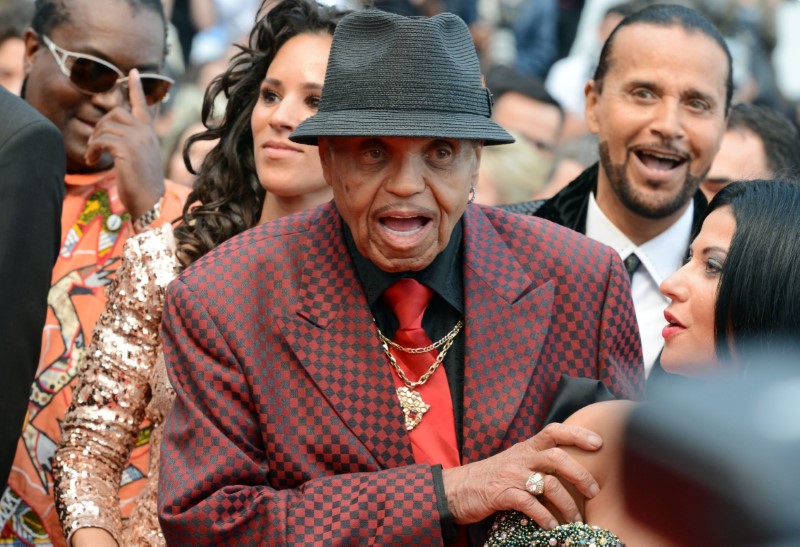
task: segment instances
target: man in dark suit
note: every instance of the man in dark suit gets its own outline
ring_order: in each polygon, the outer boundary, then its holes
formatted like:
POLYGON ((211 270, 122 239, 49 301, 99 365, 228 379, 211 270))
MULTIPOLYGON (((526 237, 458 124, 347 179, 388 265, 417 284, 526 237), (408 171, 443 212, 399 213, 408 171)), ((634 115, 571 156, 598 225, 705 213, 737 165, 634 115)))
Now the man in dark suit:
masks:
POLYGON ((602 442, 589 431, 545 423, 552 408, 582 392, 586 401, 602 390, 619 397, 637 397, 642 383, 641 353, 625 272, 612 250, 556 225, 468 203, 477 178, 482 147, 513 141, 491 118, 491 103, 466 24, 451 13, 419 20, 367 9, 345 17, 336 29, 318 114, 304 121, 290 137, 297 142, 319 145, 324 174, 335 195, 332 203, 258 227, 225 244, 190 267, 169 287, 164 318, 165 353, 176 400, 165 429, 159 491, 159 518, 169 544, 304 544, 317 543, 438 544, 445 542, 484 544, 492 514, 505 508, 523 511, 546 527, 556 522, 543 503, 545 499, 570 521, 579 518, 579 510, 555 474, 591 498, 597 490, 595 480, 557 445, 572 445, 591 451, 602 442))
POLYGON ((655 5, 626 16, 611 34, 603 48, 594 77, 586 86, 586 117, 589 128, 599 136, 600 160, 546 202, 528 202, 507 207, 511 211, 532 214, 578 231, 614 248, 626 263, 642 342, 645 370, 654 378, 664 372, 657 363, 663 344, 661 332, 666 323, 663 313, 669 301, 658 289, 662 281, 681 266, 693 231, 698 226, 707 202, 699 188, 718 150, 724 133, 732 95, 731 55, 719 31, 699 12, 678 5, 655 5))
POLYGON ((50 122, 25 102, 0 86, 0 201, 0 377, 3 381, 4 393, 0 400, 0 484, 5 484, 16 449, 25 414, 31 384, 37 367, 41 345, 41 334, 47 311, 47 300, 52 268, 59 252, 61 231, 61 208, 64 195, 65 154, 60 133, 50 122))

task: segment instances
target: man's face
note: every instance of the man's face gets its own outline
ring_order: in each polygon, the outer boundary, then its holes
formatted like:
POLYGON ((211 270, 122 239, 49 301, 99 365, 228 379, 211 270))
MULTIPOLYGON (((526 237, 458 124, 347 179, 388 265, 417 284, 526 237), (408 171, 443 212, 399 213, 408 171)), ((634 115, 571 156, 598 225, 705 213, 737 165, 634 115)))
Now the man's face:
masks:
POLYGON ((746 128, 736 128, 725 132, 720 148, 705 179, 701 185, 701 189, 709 200, 720 190, 732 182, 738 180, 769 179, 774 176, 767 164, 767 159, 763 143, 758 135, 746 128))
POLYGON ((471 188, 477 181, 482 145, 467 141, 453 139, 386 137, 319 137, 319 144, 323 170, 327 183, 332 187, 336 206, 352 233, 359 252, 383 270, 389 272, 418 271, 427 267, 448 244, 453 228, 464 212, 471 188))
MULTIPOLYGON (((163 60, 164 46, 164 33, 162 20, 155 11, 145 8, 131 9, 127 2, 115 1, 100 10, 92 0, 71 0, 68 4, 70 19, 52 28, 47 35, 57 46, 69 51, 96 56, 111 63, 127 74, 133 67, 143 72, 159 72, 163 60)), ((91 95, 81 91, 61 71, 54 56, 39 36, 29 30, 25 36, 26 47, 25 68, 27 79, 25 99, 57 126, 64 137, 68 172, 81 172, 111 168, 114 161, 105 153, 99 164, 88 166, 85 157, 87 143, 97 123, 104 115, 117 106, 130 109, 128 98, 123 92, 124 87, 117 85, 108 92, 91 95)))
POLYGON ((507 92, 497 99, 493 109, 492 119, 507 130, 523 136, 528 143, 535 147, 542 157, 546 159, 552 159, 554 151, 559 141, 562 128, 562 118, 559 109, 553 105, 538 101, 531 98, 515 92, 507 92))
POLYGON ((12 93, 19 95, 24 77, 24 70, 23 61, 25 48, 23 39, 15 37, 10 37, 0 43, 0 86, 2 86, 12 93))
POLYGON ((718 149, 726 123, 725 108, 727 69, 728 63, 724 52, 716 42, 700 32, 688 33, 679 26, 666 27, 646 24, 635 24, 621 30, 616 36, 610 59, 610 66, 600 90, 593 80, 586 87, 586 117, 590 129, 599 135, 601 167, 598 183, 598 203, 603 201, 610 205, 609 216, 632 214, 651 219, 661 219, 680 215, 707 172, 718 149))

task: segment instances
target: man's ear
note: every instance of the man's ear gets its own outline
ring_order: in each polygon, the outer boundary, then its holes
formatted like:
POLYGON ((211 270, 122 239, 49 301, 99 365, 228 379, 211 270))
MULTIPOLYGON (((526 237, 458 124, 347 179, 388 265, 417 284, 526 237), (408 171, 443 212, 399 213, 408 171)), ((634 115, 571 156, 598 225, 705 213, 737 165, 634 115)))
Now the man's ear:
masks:
POLYGON ((600 96, 599 86, 595 80, 590 80, 586 85, 584 90, 585 94, 585 118, 588 129, 595 134, 599 133, 598 112, 597 112, 600 96))
POLYGON ((24 56, 24 71, 26 78, 30 75, 35 59, 35 55, 43 45, 39 38, 38 34, 30 26, 25 32, 23 37, 25 49, 24 56))
POLYGON ((331 150, 329 140, 325 137, 318 137, 318 151, 319 155, 324 179, 329 186, 332 186, 330 169, 331 161, 331 150))

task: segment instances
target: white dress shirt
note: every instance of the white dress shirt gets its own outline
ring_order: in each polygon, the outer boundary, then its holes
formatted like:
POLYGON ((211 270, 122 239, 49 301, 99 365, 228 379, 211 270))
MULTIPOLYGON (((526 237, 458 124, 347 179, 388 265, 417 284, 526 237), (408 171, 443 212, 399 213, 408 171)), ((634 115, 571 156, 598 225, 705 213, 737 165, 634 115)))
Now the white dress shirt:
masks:
POLYGON ((689 206, 682 216, 668 229, 654 238, 638 246, 619 230, 597 205, 594 195, 590 195, 587 214, 586 235, 615 249, 623 260, 634 251, 642 263, 632 277, 632 296, 642 343, 645 372, 649 373, 663 346, 662 330, 666 323, 663 313, 670 300, 660 293, 659 287, 663 280, 679 268, 686 253, 691 236, 694 204, 691 200, 689 206))

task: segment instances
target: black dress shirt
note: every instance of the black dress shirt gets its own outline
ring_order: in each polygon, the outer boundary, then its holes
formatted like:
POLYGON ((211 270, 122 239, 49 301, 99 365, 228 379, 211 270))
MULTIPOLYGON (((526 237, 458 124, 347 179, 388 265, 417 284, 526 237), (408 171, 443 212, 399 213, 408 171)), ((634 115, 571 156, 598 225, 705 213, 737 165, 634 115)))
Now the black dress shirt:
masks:
MULTIPOLYGON (((449 333, 464 313, 462 220, 455 225, 448 246, 424 269, 417 272, 388 273, 380 269, 358 251, 349 228, 343 223, 344 239, 377 326, 385 336, 392 339, 399 323, 393 313, 381 298, 382 293, 399 279, 412 278, 432 289, 434 294, 423 316, 422 326, 431 341, 437 341, 449 333)), ((455 339, 443 362, 450 388, 459 454, 461 454, 463 441, 463 400, 465 337, 463 330, 455 339)), ((455 541, 457 533, 448 510, 440 466, 434 466, 434 480, 444 539, 447 544, 455 541)), ((390 366, 387 359, 386 366, 390 366)))

